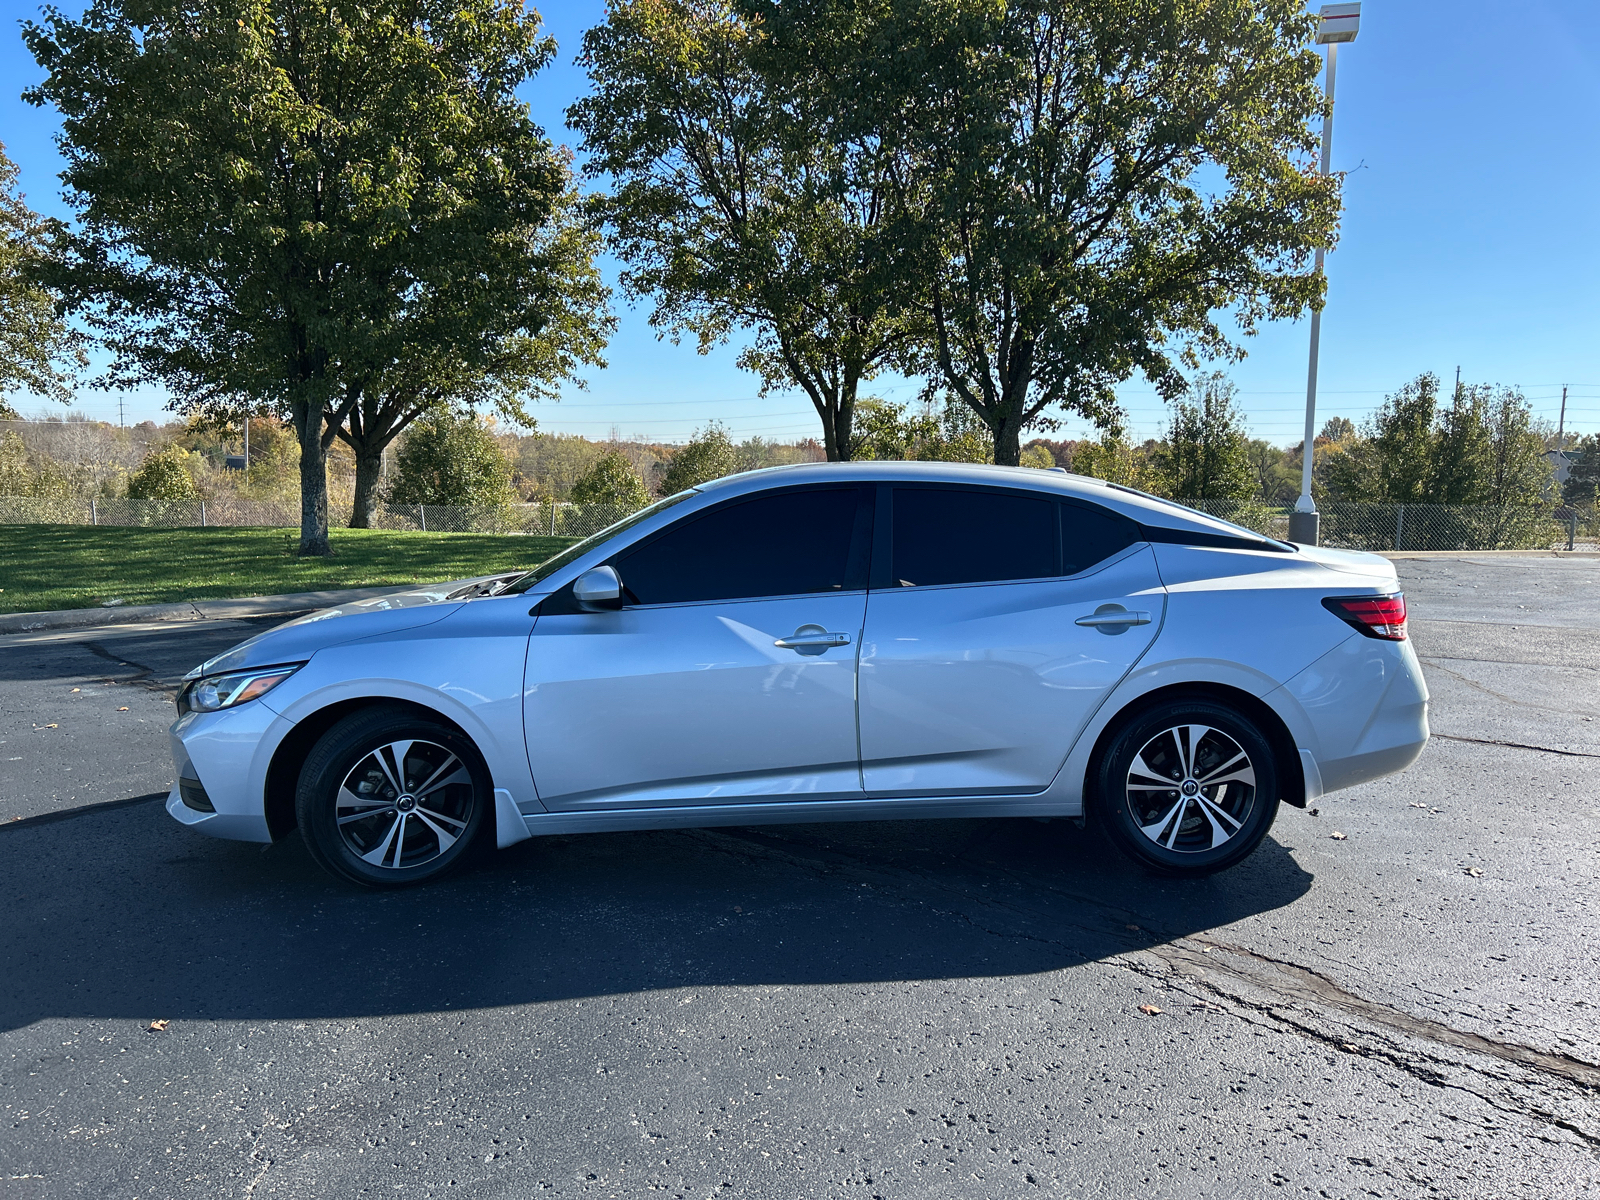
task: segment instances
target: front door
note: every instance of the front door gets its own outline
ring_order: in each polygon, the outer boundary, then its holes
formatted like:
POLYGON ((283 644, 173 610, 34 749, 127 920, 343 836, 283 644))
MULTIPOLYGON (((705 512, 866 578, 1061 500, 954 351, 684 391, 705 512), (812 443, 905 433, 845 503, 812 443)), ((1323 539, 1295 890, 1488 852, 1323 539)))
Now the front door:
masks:
POLYGON ((1132 522, 1099 507, 1027 493, 967 487, 894 486, 878 518, 894 531, 873 573, 860 667, 862 776, 868 796, 1023 794, 1047 788, 1083 726, 1106 695, 1141 656, 1159 629, 1165 596, 1152 555, 1132 522))
POLYGON ((862 627, 872 511, 870 489, 849 485, 764 493, 691 515, 613 559, 628 601, 619 612, 540 614, 530 638, 524 692, 524 719, 531 767, 541 801, 551 811, 851 798, 861 795, 856 724, 856 661, 862 627))

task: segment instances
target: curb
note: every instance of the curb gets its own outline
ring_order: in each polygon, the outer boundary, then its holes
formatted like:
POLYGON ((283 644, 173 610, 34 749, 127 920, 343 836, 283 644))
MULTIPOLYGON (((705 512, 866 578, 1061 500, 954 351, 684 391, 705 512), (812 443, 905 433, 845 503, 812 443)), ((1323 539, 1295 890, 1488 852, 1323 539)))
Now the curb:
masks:
POLYGON ((259 597, 187 601, 167 604, 75 609, 40 612, 0 614, 0 635, 118 624, 240 619, 261 616, 295 614, 417 589, 426 585, 414 584, 371 588, 340 589, 259 597))
POLYGON ((1523 550, 1498 550, 1404 551, 1376 551, 1380 556, 1392 559, 1427 559, 1524 558, 1533 557, 1565 559, 1569 558, 1588 559, 1600 558, 1600 551, 1584 549, 1566 550, 1527 549, 1523 550))

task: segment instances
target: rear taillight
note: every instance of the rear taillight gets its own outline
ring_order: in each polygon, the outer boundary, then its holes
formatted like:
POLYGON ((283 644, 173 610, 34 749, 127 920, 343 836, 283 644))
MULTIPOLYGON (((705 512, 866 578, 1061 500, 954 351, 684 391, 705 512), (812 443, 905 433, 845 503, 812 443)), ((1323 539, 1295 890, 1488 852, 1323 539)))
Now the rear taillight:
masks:
POLYGON ((1325 608, 1367 636, 1382 639, 1399 641, 1407 638, 1406 624, 1407 616, 1403 594, 1341 598, 1325 598, 1322 602, 1325 608))

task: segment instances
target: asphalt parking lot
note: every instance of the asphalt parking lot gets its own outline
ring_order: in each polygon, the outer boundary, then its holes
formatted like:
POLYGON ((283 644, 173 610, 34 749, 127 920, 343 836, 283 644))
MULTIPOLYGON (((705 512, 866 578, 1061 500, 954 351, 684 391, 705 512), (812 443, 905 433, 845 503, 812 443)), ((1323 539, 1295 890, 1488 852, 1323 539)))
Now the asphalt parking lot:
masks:
POLYGON ((154 800, 171 784, 166 738, 175 680, 194 663, 255 631, 248 622, 119 627, 0 637, 0 1196, 875 1197, 1152 1196, 1557 1197, 1583 1195, 1600 1174, 1600 558, 1479 557, 1399 562, 1433 699, 1434 741, 1406 774, 1324 798, 1319 817, 1285 807, 1270 840, 1240 868, 1200 883, 1159 882, 1120 862, 1096 836, 1065 821, 889 823, 579 836, 526 841, 443 885, 398 894, 359 893, 322 875, 295 838, 268 849, 211 841, 172 823, 154 800))

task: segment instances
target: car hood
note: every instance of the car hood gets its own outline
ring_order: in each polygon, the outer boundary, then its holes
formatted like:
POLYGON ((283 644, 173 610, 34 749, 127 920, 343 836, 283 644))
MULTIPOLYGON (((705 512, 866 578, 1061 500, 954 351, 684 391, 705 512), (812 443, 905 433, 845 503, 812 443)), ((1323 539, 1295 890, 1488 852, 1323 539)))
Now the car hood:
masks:
POLYGON ((326 647, 422 626, 442 620, 473 599, 493 593, 495 585, 517 577, 521 571, 443 583, 349 603, 304 614, 246 640, 192 669, 185 679, 272 664, 303 661, 326 647))

